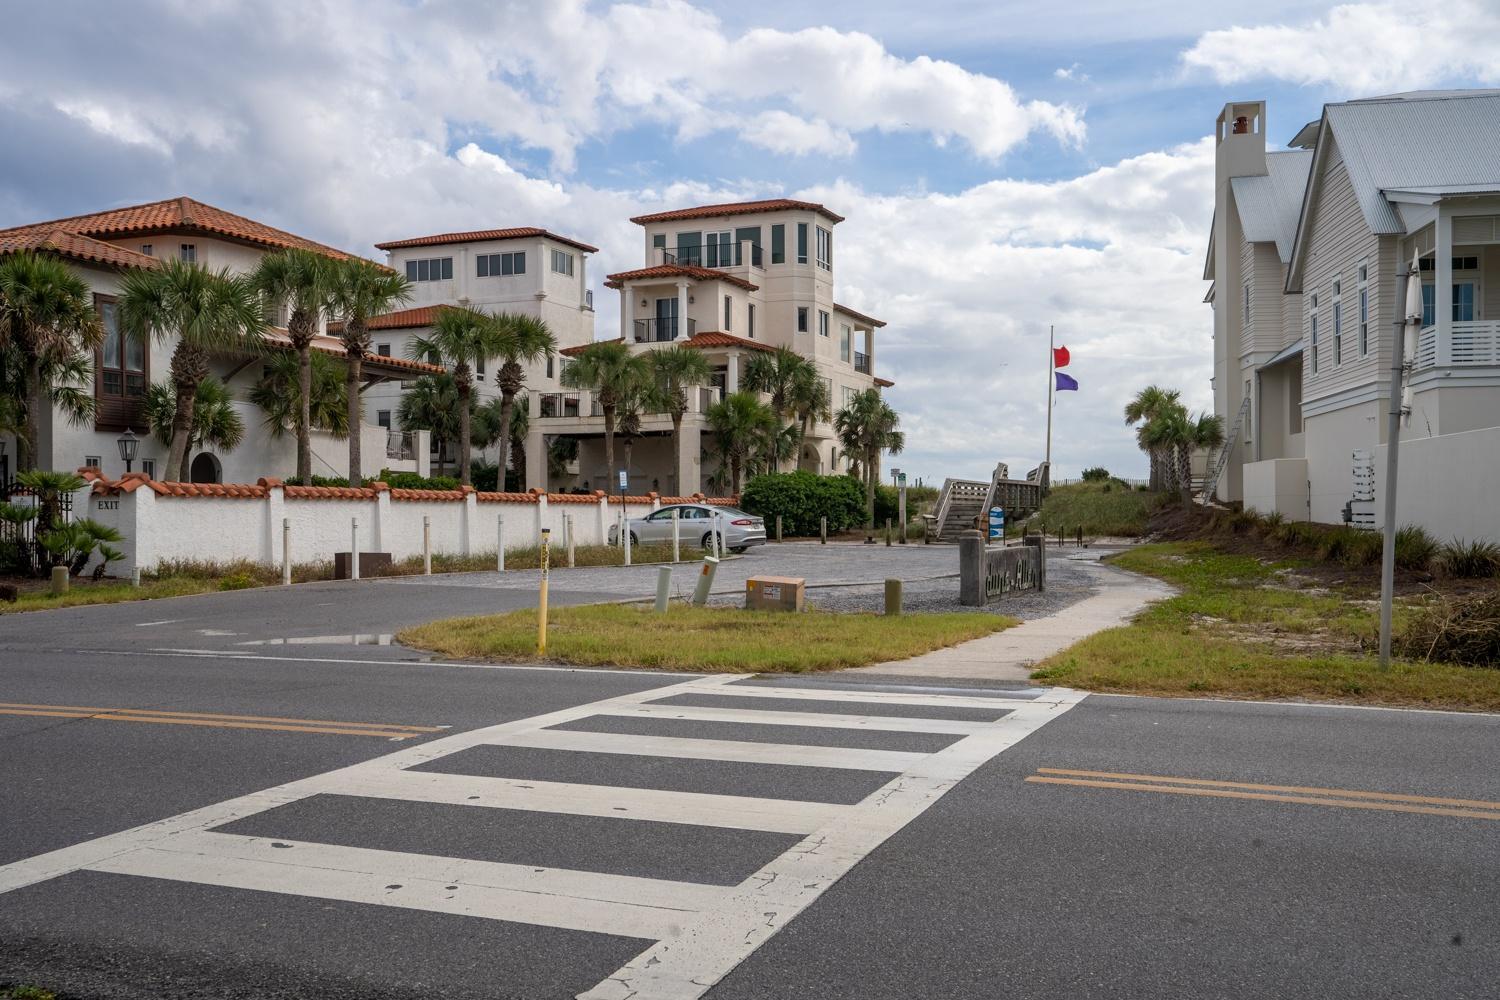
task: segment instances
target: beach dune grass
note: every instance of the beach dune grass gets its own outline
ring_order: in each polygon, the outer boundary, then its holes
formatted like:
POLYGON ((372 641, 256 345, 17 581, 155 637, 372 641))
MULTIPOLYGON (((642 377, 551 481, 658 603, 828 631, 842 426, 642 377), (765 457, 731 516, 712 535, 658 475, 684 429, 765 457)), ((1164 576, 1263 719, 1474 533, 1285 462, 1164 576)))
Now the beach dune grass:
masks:
MULTIPOLYGON (((1018 623, 1004 616, 960 613, 892 616, 819 612, 795 613, 674 605, 664 614, 636 605, 593 605, 550 610, 546 661, 588 666, 635 667, 675 671, 799 673, 842 669, 909 657, 995 632, 1018 623)), ((445 620, 401 631, 398 641, 456 659, 536 662, 537 614, 533 609, 497 615, 445 620)))

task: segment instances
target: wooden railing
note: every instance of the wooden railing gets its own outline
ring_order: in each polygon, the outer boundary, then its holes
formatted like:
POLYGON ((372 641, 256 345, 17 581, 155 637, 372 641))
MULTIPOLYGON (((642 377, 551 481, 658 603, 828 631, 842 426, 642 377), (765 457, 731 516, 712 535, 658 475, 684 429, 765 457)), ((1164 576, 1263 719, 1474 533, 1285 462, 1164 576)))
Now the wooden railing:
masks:
MULTIPOLYGON (((1500 321, 1487 320, 1483 321, 1456 321, 1451 324, 1449 344, 1449 364, 1453 366, 1500 366, 1500 321)), ((1438 340, 1436 326, 1427 326, 1419 331, 1415 363, 1416 371, 1438 366, 1438 340)))

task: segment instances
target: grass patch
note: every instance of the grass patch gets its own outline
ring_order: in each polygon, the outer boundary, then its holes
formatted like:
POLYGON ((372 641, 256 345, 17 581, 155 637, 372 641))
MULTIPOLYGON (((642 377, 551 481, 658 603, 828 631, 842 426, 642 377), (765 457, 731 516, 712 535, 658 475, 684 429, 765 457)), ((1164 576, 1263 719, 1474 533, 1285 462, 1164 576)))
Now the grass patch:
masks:
MULTIPOLYGON (((550 610, 547 661, 590 666, 639 667, 686 671, 798 673, 841 669, 913 656, 974 638, 1017 624, 1016 620, 995 615, 947 614, 893 616, 816 612, 792 613, 673 605, 665 615, 634 605, 596 605, 550 610)), ((532 609, 507 614, 439 621, 400 632, 400 643, 431 650, 451 658, 536 662, 537 615, 532 609)))
POLYGON ((1060 527, 1071 538, 1081 525, 1086 536, 1114 536, 1137 537, 1145 533, 1149 516, 1162 504, 1165 494, 1138 491, 1119 480, 1099 482, 1084 482, 1053 486, 1039 511, 1027 522, 1033 530, 1044 530, 1055 536, 1060 527))
MULTIPOLYGON (((1310 585, 1298 575, 1299 562, 1225 553, 1204 542, 1147 545, 1119 556, 1112 563, 1171 582, 1182 592, 1147 609, 1131 624, 1099 633, 1044 661, 1032 679, 1089 690, 1159 695, 1316 700, 1500 711, 1500 671, 1447 664, 1399 661, 1383 672, 1370 652, 1378 632, 1378 606, 1362 591, 1338 591, 1310 585)), ((1421 620, 1425 605, 1404 600, 1395 609, 1395 631, 1399 637, 1421 620)))

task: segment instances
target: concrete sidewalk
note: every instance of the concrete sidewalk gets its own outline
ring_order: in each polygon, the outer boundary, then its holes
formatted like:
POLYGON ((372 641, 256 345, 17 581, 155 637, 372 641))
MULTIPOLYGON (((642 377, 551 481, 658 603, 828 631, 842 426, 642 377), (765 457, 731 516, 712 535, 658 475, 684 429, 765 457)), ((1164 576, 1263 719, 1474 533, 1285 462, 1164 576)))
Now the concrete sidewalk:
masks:
POLYGON ((1029 620, 1014 628, 912 658, 856 668, 845 673, 1000 681, 1027 681, 1034 664, 1092 634, 1123 623, 1152 602, 1174 594, 1171 586, 1090 560, 1084 568, 1097 589, 1097 593, 1050 616, 1029 620))

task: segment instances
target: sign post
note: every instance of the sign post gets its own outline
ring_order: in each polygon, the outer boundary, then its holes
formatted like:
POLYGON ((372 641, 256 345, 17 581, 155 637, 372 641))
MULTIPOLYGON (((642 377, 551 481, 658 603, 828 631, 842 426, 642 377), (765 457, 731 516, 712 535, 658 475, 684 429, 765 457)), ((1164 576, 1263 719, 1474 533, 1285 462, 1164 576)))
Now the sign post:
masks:
POLYGON ((1005 516, 1003 508, 999 506, 990 507, 988 519, 988 537, 991 542, 999 538, 1003 543, 1005 527, 1005 516))
POLYGON ((543 528, 541 532, 541 540, 539 557, 540 575, 540 584, 538 610, 538 633, 537 650, 538 656, 544 656, 546 651, 548 606, 549 566, 550 544, 550 528, 543 528))
POLYGON ((907 483, 907 477, 905 472, 900 470, 893 470, 897 485, 898 493, 898 522, 900 529, 900 544, 907 545, 907 499, 906 495, 907 483))

